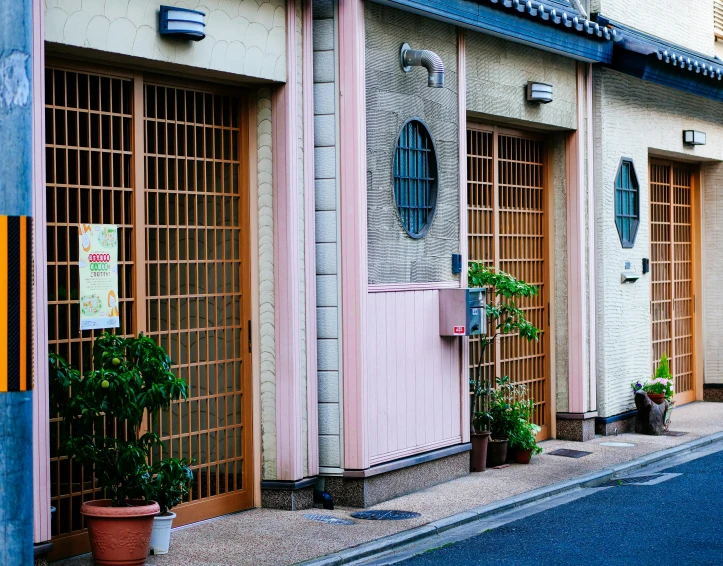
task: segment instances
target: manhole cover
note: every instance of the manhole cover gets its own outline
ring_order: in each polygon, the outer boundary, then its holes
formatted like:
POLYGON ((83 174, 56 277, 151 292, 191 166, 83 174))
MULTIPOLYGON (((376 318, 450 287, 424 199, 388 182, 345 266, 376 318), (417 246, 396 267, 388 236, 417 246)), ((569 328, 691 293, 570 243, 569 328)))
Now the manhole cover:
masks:
POLYGON ((636 445, 632 443, 620 442, 601 442, 600 444, 601 446, 616 447, 632 447, 636 445))
POLYGON ((318 522, 335 525, 352 525, 356 523, 351 520, 332 516, 328 515, 318 514, 304 514, 303 516, 307 519, 318 522))
POLYGON ((686 432, 680 431, 666 431, 665 430, 664 435, 669 436, 678 437, 687 434, 686 432))
POLYGON ((642 484, 658 478, 663 474, 655 474, 653 475, 642 476, 634 477, 628 477, 613 479, 597 485, 594 487, 622 486, 620 485, 633 485, 642 484))
POLYGON ((373 520, 401 520, 415 518, 420 516, 420 513, 395 510, 367 510, 369 511, 364 511, 352 513, 351 516, 358 519, 373 520))
POLYGON ((568 449, 558 449, 547 454, 566 457, 573 458, 580 458, 591 454, 591 452, 583 451, 568 449))

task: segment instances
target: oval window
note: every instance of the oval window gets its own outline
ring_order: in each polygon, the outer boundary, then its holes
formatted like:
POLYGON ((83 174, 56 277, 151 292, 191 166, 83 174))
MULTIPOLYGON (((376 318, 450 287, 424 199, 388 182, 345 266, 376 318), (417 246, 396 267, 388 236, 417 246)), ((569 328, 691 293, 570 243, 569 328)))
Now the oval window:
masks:
POLYGON ((402 126, 396 145, 393 168, 394 182, 394 195, 398 213, 401 222, 408 235, 413 238, 421 238, 426 234, 433 219, 437 200, 438 168, 436 150, 432 137, 425 123, 419 119, 410 119, 402 126))

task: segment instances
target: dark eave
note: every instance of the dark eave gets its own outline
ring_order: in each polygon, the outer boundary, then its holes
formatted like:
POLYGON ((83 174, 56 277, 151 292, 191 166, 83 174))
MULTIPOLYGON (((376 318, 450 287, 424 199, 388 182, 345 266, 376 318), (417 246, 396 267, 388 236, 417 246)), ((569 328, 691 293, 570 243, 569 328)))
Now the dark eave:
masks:
POLYGON ((618 23, 598 14, 595 20, 600 24, 618 31, 623 40, 615 43, 612 63, 608 64, 611 68, 660 85, 723 102, 723 61, 685 48, 618 23))
POLYGON ((386 5, 505 39, 587 62, 612 63, 614 40, 620 40, 619 35, 595 22, 585 20, 568 0, 551 0, 547 2, 512 0, 367 0, 386 5))

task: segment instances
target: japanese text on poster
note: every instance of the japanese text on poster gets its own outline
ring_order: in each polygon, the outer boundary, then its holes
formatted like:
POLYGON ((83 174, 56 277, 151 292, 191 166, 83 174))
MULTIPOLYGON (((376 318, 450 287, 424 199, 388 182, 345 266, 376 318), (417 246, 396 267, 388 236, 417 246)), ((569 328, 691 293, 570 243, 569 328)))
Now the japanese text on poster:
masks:
POLYGON ((80 291, 80 330, 84 330, 119 327, 118 284, 118 231, 116 225, 81 224, 79 228, 79 269, 80 291))

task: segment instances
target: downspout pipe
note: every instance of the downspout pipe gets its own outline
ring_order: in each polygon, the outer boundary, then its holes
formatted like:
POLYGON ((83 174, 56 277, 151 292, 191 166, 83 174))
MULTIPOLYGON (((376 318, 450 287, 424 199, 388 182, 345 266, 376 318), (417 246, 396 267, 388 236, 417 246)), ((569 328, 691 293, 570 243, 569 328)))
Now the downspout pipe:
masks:
POLYGON ((428 87, 433 88, 444 88, 444 76, 445 70, 444 65, 439 55, 429 50, 411 49, 407 43, 402 45, 400 52, 400 63, 404 72, 409 72, 413 66, 423 66, 428 72, 428 87))

